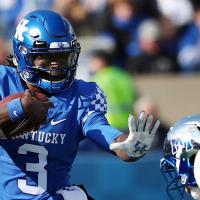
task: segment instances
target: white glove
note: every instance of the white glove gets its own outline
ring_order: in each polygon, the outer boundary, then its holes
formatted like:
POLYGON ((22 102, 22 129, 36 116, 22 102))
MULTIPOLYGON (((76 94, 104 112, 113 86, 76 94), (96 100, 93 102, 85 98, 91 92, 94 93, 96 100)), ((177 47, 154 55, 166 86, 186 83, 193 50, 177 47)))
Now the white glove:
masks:
POLYGON ((126 140, 122 142, 110 144, 110 150, 122 150, 126 152, 129 157, 132 157, 137 158, 142 156, 146 154, 146 153, 150 148, 152 144, 156 131, 160 125, 160 121, 158 120, 156 121, 154 125, 153 124, 153 116, 151 115, 145 116, 145 112, 141 112, 139 115, 137 123, 136 122, 133 116, 134 115, 129 115, 128 121, 129 133, 129 134, 126 140))

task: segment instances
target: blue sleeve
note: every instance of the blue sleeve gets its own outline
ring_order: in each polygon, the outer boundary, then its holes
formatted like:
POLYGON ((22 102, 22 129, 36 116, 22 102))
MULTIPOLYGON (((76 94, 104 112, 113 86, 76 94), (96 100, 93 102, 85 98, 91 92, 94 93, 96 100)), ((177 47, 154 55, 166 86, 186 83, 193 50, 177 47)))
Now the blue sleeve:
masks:
POLYGON ((14 68, 6 66, 0 65, 0 86, 1 84, 0 91, 0 101, 6 97, 10 95, 18 92, 22 92, 24 90, 20 82, 21 80, 21 79, 16 70, 16 68, 14 68))
POLYGON ((123 133, 116 129, 110 125, 105 117, 102 113, 98 112, 94 112, 89 116, 83 125, 83 134, 87 137, 89 138, 103 149, 107 151, 109 151, 109 146, 113 141, 115 139, 120 135, 123 133))

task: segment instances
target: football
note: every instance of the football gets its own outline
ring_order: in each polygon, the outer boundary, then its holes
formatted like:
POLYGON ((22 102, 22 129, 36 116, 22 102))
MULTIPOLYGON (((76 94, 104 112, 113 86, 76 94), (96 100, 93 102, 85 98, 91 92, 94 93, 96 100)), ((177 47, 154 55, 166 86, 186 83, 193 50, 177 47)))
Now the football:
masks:
MULTIPOLYGON (((29 130, 31 126, 31 122, 27 119, 25 119, 21 122, 9 123, 3 127, 2 128, 4 135, 0 134, 0 137, 12 138, 10 137, 15 136, 22 134, 28 130, 29 130)), ((25 92, 20 92, 22 93, 16 93, 12 95, 6 97, 2 100, 0 102, 0 107, 4 106, 5 105, 14 99, 19 98, 23 98, 25 94, 25 92)), ((38 99, 38 100, 42 101, 46 101, 48 98, 45 94, 37 92, 31 92, 31 95, 38 99)))
MULTIPOLYGON (((20 92, 22 93, 16 93, 12 95, 6 97, 2 100, 0 102, 0 107, 6 104, 12 100, 17 98, 21 98, 19 99, 23 98, 24 94, 24 92, 20 92)), ((48 97, 44 94, 43 93, 35 92, 30 93, 32 94, 32 96, 36 97, 38 100, 43 101, 47 100, 48 97)))

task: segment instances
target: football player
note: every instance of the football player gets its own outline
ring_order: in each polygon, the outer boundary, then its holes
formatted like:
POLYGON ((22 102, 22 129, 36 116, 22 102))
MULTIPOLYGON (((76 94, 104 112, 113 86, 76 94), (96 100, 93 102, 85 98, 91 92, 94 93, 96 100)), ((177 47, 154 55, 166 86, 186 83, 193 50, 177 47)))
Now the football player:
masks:
POLYGON ((78 59, 80 51, 80 46, 72 27, 67 19, 52 11, 39 10, 31 12, 21 20, 17 26, 13 41, 13 47, 14 53, 13 62, 16 67, 0 66, 0 98, 2 102, 0 109, 0 126, 1 130, 0 149, 0 166, 1 170, 0 187, 0 200, 10 200, 17 199, 24 200, 28 199, 53 200, 82 200, 91 199, 81 187, 70 185, 70 171, 77 152, 79 142, 86 137, 91 139, 103 149, 114 154, 123 160, 128 161, 134 161, 144 156, 151 146, 156 131, 159 125, 159 121, 153 122, 153 115, 145 116, 144 112, 140 113, 137 122, 131 114, 128 120, 129 126, 129 134, 125 134, 109 125, 104 115, 106 112, 106 100, 104 94, 100 88, 93 82, 89 83, 84 81, 75 79, 78 59), (37 98, 37 93, 45 94, 45 98, 37 98), (12 94, 22 94, 16 98, 12 99, 12 94), (10 97, 9 101, 4 97, 10 97))
POLYGON ((170 129, 165 140, 164 149, 164 157, 161 161, 161 171, 164 176, 165 180, 167 184, 167 192, 170 198, 171 199, 176 200, 191 199, 190 197, 196 200, 200 200, 200 173, 199 169, 200 163, 200 114, 196 115, 188 116, 179 121, 172 127, 170 129))

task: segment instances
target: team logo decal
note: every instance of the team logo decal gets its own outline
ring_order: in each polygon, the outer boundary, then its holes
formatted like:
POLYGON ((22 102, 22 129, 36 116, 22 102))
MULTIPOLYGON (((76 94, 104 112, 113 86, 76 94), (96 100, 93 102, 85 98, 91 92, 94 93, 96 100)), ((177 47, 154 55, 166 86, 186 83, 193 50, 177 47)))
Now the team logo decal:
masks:
POLYGON ((191 140, 186 141, 180 140, 172 140, 170 141, 172 149, 172 153, 173 155, 177 154, 180 149, 181 147, 181 149, 185 149, 186 153, 187 152, 193 149, 193 145, 191 141, 191 140))
POLYGON ((23 34, 24 32, 28 30, 28 27, 26 26, 29 22, 29 20, 28 20, 24 18, 24 19, 21 20, 16 29, 16 32, 14 37, 19 40, 23 42, 24 39, 23 34))
POLYGON ((187 123, 190 125, 187 129, 181 131, 185 132, 183 133, 180 132, 179 134, 173 135, 173 130, 172 132, 169 136, 170 144, 171 144, 172 154, 175 155, 180 149, 180 148, 187 152, 191 151, 193 148, 192 138, 194 139, 195 137, 195 141, 199 141, 200 143, 200 133, 198 129, 196 124, 191 124, 187 123))

